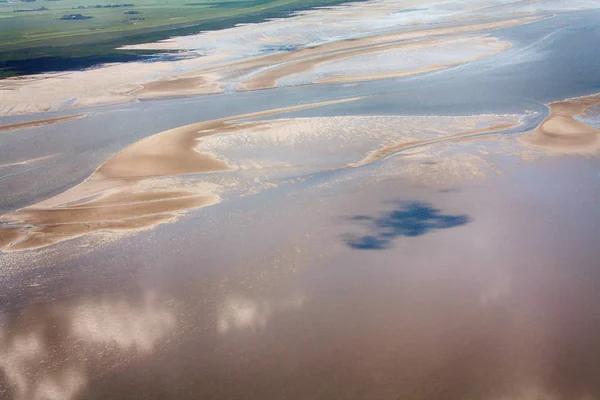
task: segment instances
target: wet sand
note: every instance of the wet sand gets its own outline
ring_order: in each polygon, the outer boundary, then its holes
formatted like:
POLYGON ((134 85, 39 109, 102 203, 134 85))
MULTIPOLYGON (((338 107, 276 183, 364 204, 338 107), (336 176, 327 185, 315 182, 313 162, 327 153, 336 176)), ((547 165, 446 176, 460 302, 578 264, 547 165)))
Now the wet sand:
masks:
POLYGON ((13 162, 4 164, 0 164, 0 168, 5 168, 10 167, 27 165, 51 159, 57 155, 55 154, 50 154, 50 155, 38 157, 26 160, 13 162))
POLYGON ((78 115, 53 118, 41 120, 27 121, 28 122, 16 123, 12 124, 0 125, 0 132, 21 129, 31 127, 41 126, 75 119, 83 117, 83 115, 78 115))
MULTIPOLYGON (((432 28, 410 30, 335 41, 291 51, 282 51, 263 56, 258 53, 242 57, 238 54, 213 54, 180 61, 167 62, 114 64, 86 71, 25 77, 3 81, 3 88, 0 92, 0 115, 16 115, 45 111, 87 108, 113 104, 136 102, 140 99, 146 99, 221 93, 227 85, 233 85, 239 90, 251 90, 275 87, 277 80, 287 75, 312 69, 319 65, 346 58, 385 50, 385 46, 398 49, 419 47, 418 41, 424 41, 424 45, 446 40, 451 42, 462 35, 489 31, 536 22, 545 19, 542 15, 485 22, 472 22, 432 28)), ((499 49, 492 45, 480 49, 483 58, 507 49, 508 45, 499 49)), ((424 66, 413 73, 423 73, 439 70, 441 65, 424 66)), ((385 78, 405 76, 403 73, 379 76, 385 78)), ((476 61, 479 57, 471 57, 463 62, 476 61)), ((473 49, 481 48, 475 40, 473 49)), ((364 80, 371 80, 375 76, 367 76, 364 80)), ((363 78, 349 77, 350 81, 363 78)))
POLYGON ((496 123, 484 128, 461 132, 433 139, 406 142, 384 147, 373 152, 357 163, 352 164, 353 167, 361 167, 376 161, 381 160, 401 150, 421 146, 448 141, 458 141, 461 139, 477 137, 478 139, 483 134, 494 134, 499 131, 507 130, 515 127, 519 125, 518 121, 513 123, 496 123))
POLYGON ((0 217, 0 251, 15 251, 36 249, 85 235, 102 232, 107 235, 150 228, 162 223, 174 221, 181 212, 217 203, 219 198, 217 185, 206 182, 185 180, 182 176, 188 174, 197 174, 228 170, 227 163, 208 154, 196 152, 195 147, 199 138, 236 130, 236 126, 227 124, 237 120, 267 116, 275 114, 352 101, 357 99, 343 99, 270 110, 203 122, 163 132, 140 141, 122 150, 103 164, 83 183, 64 193, 39 203, 0 217))
POLYGON ((156 98, 168 96, 178 96, 200 94, 208 94, 223 93, 222 89, 216 80, 207 75, 193 76, 189 77, 181 76, 171 79, 166 79, 141 83, 142 88, 132 92, 136 98, 156 98))
MULTIPOLYGON (((265 117, 282 113, 347 102, 357 100, 350 98, 269 110, 202 122, 170 130, 148 137, 122 150, 100 166, 85 182, 60 195, 1 217, 0 221, 4 223, 0 246, 3 251, 15 251, 36 249, 92 233, 115 233, 148 229, 162 223, 175 221, 181 212, 215 204, 219 201, 220 185, 204 181, 181 179, 187 175, 231 170, 229 158, 224 160, 204 150, 198 151, 200 138, 248 132, 252 135, 260 135, 261 131, 272 131, 275 135, 273 140, 285 140, 285 136, 294 125, 294 120, 286 121, 291 125, 279 134, 277 122, 235 122, 254 118, 265 117)), ((521 136, 520 142, 547 149, 548 143, 537 138, 542 135, 570 150, 596 150, 598 130, 572 118, 577 115, 584 115, 588 109, 598 104, 598 95, 549 105, 552 113, 536 130, 521 136)), ((333 168, 362 167, 406 149, 474 137, 485 139, 485 134, 494 134, 516 128, 521 122, 497 121, 476 129, 459 129, 456 133, 435 135, 424 139, 418 139, 422 134, 416 133, 415 137, 406 136, 400 143, 389 144, 371 151, 360 160, 333 168)), ((436 131, 431 122, 423 118, 421 131, 436 131)), ((318 124, 308 130, 316 132, 322 129, 318 124)), ((261 168, 255 158, 251 163, 257 168, 261 168)), ((367 135, 375 135, 379 126, 367 135)), ((266 148, 266 152, 274 152, 273 148, 266 148)), ((233 159, 237 165, 241 161, 233 159)))
MULTIPOLYGON (((599 125, 596 69, 599 15, 570 13, 496 35, 514 46, 502 55, 439 73, 398 80, 375 80, 352 85, 311 85, 235 93, 233 84, 246 78, 240 70, 231 69, 224 95, 152 101, 89 110, 85 118, 0 134, 1 189, 32 206, 12 209, 0 219, 0 247, 13 244, 0 252, 0 399, 12 400, 316 399, 589 400, 600 399, 600 337, 599 157, 591 157, 599 125), (84 175, 68 175, 74 169, 86 171, 84 175)), ((497 5, 481 0, 429 3, 425 15, 465 17, 461 7, 474 6, 469 19, 492 16, 496 7, 519 10, 578 7, 591 2, 528 0, 497 5)), ((355 15, 353 6, 335 10, 342 31, 385 8, 409 17, 423 1, 365 2, 376 10, 355 15)), ((267 43, 285 27, 306 19, 280 21, 273 32, 252 25, 234 39, 253 43, 253 31, 267 43)), ((206 81, 201 80, 159 83, 156 94, 206 81)), ((149 80, 143 74, 118 95, 127 98, 149 80)), ((183 72, 165 71, 165 82, 183 72)), ((214 41, 226 53, 228 42, 214 41)), ((335 22, 306 32, 326 30, 335 22)))
MULTIPOLYGON (((397 51, 413 51, 419 49, 426 51, 429 47, 441 44, 451 45, 461 39, 450 39, 422 40, 415 42, 408 42, 389 44, 389 40, 396 41, 397 37, 390 38, 386 35, 377 40, 377 38, 357 39, 349 44, 334 47, 324 46, 315 49, 314 53, 309 55, 307 59, 288 61, 280 67, 270 68, 264 72, 256 74, 250 79, 240 84, 238 90, 252 90, 272 88, 277 87, 278 81, 283 77, 308 71, 324 64, 342 61, 349 58, 363 55, 397 51)), ((502 43, 494 47, 495 41, 483 42, 491 45, 483 55, 456 63, 440 64, 432 66, 425 66, 417 70, 368 76, 346 76, 325 78, 312 82, 317 83, 352 82, 406 76, 435 71, 441 69, 466 63, 504 51, 510 47, 510 43, 502 43)), ((473 46, 481 45, 483 37, 472 37, 473 46)), ((430 36, 423 32, 424 37, 430 36)), ((276 65, 283 61, 277 60, 276 65)), ((397 67, 401 69, 401 64, 397 67)))
POLYGON ((539 146, 554 151, 561 153, 597 153, 600 148, 600 130, 583 122, 576 119, 576 117, 585 115, 588 110, 600 104, 600 96, 594 96, 572 99, 560 102, 553 103, 549 105, 550 113, 549 117, 534 131, 522 137, 523 143, 539 146))

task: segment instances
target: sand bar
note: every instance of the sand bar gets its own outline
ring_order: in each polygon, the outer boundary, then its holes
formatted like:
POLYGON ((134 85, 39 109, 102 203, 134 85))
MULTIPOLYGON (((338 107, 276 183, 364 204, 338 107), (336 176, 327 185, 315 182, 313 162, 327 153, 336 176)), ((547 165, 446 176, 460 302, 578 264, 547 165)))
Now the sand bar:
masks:
POLYGON ((295 106, 269 110, 198 123, 166 131, 136 142, 118 153, 98 168, 87 180, 70 190, 52 198, 0 217, 0 222, 5 224, 0 227, 0 251, 14 251, 35 249, 91 233, 123 232, 147 229, 163 223, 175 220, 181 212, 217 203, 220 199, 218 185, 201 181, 185 179, 180 175, 222 171, 229 169, 226 162, 217 159, 212 155, 195 151, 196 142, 200 137, 237 130, 233 121, 328 105, 355 100, 351 98, 295 106))
POLYGON ((596 153, 600 148, 600 139, 599 141, 600 130, 581 121, 574 117, 583 116, 593 107, 600 105, 600 95, 577 98, 553 103, 549 105, 550 115, 542 122, 538 128, 520 138, 521 142, 528 145, 533 145, 561 153, 596 153))
POLYGON ((0 125, 0 132, 20 129, 39 126, 52 124, 66 121, 76 119, 83 117, 83 114, 78 115, 70 116, 39 120, 30 121, 18 123, 4 125, 0 125))
MULTIPOLYGON (((250 90, 276 87, 276 81, 284 76, 307 71, 325 63, 341 60, 359 55, 396 49, 403 49, 407 50, 440 43, 457 39, 454 36, 499 29, 539 21, 542 17, 529 17, 531 18, 511 19, 499 21, 467 24, 449 27, 432 28, 395 33, 391 33, 329 43, 286 53, 279 53, 230 65, 229 68, 245 71, 283 64, 281 67, 267 69, 242 82, 237 90, 250 90), (422 41, 419 40, 440 37, 434 40, 422 41), (446 36, 452 36, 452 38, 442 38, 446 36)), ((508 42, 501 51, 509 49, 508 42)), ((334 82, 330 80, 316 83, 334 82)), ((495 51, 487 55, 497 54, 495 51)))
POLYGON ((361 167, 371 163, 385 158, 401 150, 418 146, 431 144, 444 141, 464 139, 476 135, 480 135, 486 133, 490 133, 490 134, 513 128, 519 125, 519 122, 502 122, 483 128, 461 132, 433 139, 413 141, 401 143, 391 146, 387 146, 371 153, 362 160, 351 165, 353 167, 361 167))

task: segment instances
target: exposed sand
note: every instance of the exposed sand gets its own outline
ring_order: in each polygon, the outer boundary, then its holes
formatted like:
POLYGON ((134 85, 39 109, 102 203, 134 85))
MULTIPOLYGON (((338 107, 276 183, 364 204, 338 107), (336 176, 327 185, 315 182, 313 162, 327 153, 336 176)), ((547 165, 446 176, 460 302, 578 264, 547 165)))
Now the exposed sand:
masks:
MULTIPOLYGON (((0 249, 7 251, 34 249, 90 233, 125 232, 151 228, 156 225, 175 220, 181 212, 219 202, 220 185, 188 175, 231 170, 233 162, 236 169, 261 168, 259 157, 266 157, 267 167, 289 166, 304 159, 309 163, 326 162, 329 152, 337 154, 332 158, 343 164, 332 164, 325 168, 360 167, 384 158, 400 150, 473 137, 487 133, 491 134, 517 126, 521 123, 512 116, 436 117, 345 117, 311 118, 250 122, 243 120, 355 100, 351 98, 269 110, 202 122, 173 129, 143 139, 122 150, 99 167, 86 181, 63 194, 0 217, 0 249), (343 160, 358 154, 365 155, 357 161, 344 164, 343 160), (235 139, 223 142, 228 136, 235 139)), ((573 118, 588 114, 592 107, 600 104, 600 95, 551 104, 552 115, 534 131, 519 138, 524 143, 560 151, 597 151, 600 130, 573 118)), ((459 160, 443 168, 456 170, 459 160)))
POLYGON ((553 103, 549 105, 550 111, 549 117, 541 123, 539 127, 533 131, 521 137, 520 140, 523 144, 537 146, 560 153, 596 153, 600 148, 600 130, 576 119, 577 116, 582 116, 588 112, 591 108, 600 104, 600 95, 572 99, 553 103))
MULTIPOLYGON (((8 115, 81 108, 103 105, 133 102, 141 99, 221 93, 226 85, 237 85, 238 90, 262 89, 275 86, 278 79, 287 75, 309 70, 319 65, 359 55, 388 50, 392 48, 408 48, 422 45, 417 41, 427 39, 436 41, 455 40, 460 35, 489 31, 539 21, 542 17, 512 18, 488 22, 471 23, 433 28, 419 29, 332 41, 317 45, 303 44, 299 50, 278 52, 264 56, 258 47, 245 54, 230 50, 217 48, 210 54, 199 57, 167 62, 165 61, 146 63, 139 62, 108 65, 93 69, 66 73, 39 75, 0 80, 0 115, 8 115)), ((490 42, 490 46, 481 46, 476 40, 473 47, 483 56, 495 54, 498 49, 490 42)), ((348 77, 350 81, 403 76, 403 73, 348 77)), ((422 73, 449 66, 435 62, 410 73, 422 73)), ((479 58, 475 56, 462 61, 467 62, 479 58)))
MULTIPOLYGON (((111 64, 87 70, 55 74, 34 75, 0 80, 0 115, 10 115, 70 109, 132 102, 149 96, 143 92, 143 85, 148 82, 167 79, 176 74, 189 78, 189 71, 204 69, 213 62, 221 59, 220 55, 213 57, 201 57, 170 62, 136 62, 117 64, 111 64), (138 96, 134 94, 142 88, 142 94, 138 96)), ((186 81, 187 88, 178 87, 187 94, 214 93, 216 89, 213 85, 198 86, 200 90, 193 90, 190 81, 186 81)), ((164 88, 158 83, 156 97, 165 97, 164 88)))
MULTIPOLYGON (((276 54, 245 62, 234 64, 227 67, 241 70, 256 69, 282 64, 280 67, 270 68, 253 75, 248 79, 240 83, 237 90, 251 90, 277 87, 277 81, 283 77, 289 75, 304 72, 323 64, 371 53, 382 52, 398 49, 405 50, 412 50, 442 43, 451 43, 459 38, 453 36, 492 30, 538 21, 543 18, 526 18, 435 28, 417 30, 398 33, 391 33, 330 43, 291 52, 276 54), (420 40, 440 36, 452 36, 447 38, 419 41, 420 40)), ((432 71, 451 66, 453 64, 424 66, 420 70, 391 74, 387 77, 397 77, 432 71)), ((482 56, 464 60, 464 63, 495 54, 510 47, 510 43, 501 43, 500 50, 491 45, 486 49, 482 49, 482 56)), ((315 83, 337 82, 378 79, 382 79, 386 77, 368 76, 364 77, 347 77, 326 79, 315 83)), ((487 45, 496 43, 495 39, 488 39, 487 45)), ((473 45, 480 45, 480 41, 474 40, 473 45)))
POLYGON ((227 161, 231 168, 238 171, 263 171, 269 174, 296 168, 307 175, 314 171, 337 170, 360 166, 376 161, 396 150, 407 149, 412 146, 411 153, 420 152, 417 147, 472 136, 490 130, 506 128, 518 125, 521 117, 517 115, 473 115, 471 116, 344 116, 280 119, 265 121, 236 123, 234 131, 221 133, 202 138, 196 147, 199 152, 214 154, 216 158, 227 161))
POLYGON ((207 75, 201 76, 179 76, 175 78, 171 78, 148 82, 140 84, 142 88, 131 93, 137 98, 155 98, 173 96, 191 95, 200 94, 211 94, 220 93, 223 91, 216 79, 207 75))
POLYGON ((80 113, 79 115, 70 116, 39 120, 31 121, 4 125, 0 125, 0 132, 5 131, 21 129, 26 128, 52 124, 66 121, 76 119, 83 117, 80 113))
POLYGON ((0 217, 0 240, 0 250, 11 251, 35 249, 87 234, 102 232, 121 232, 145 229, 176 219, 180 212, 213 204, 219 201, 218 185, 202 181, 186 180, 179 175, 228 170, 228 164, 208 154, 196 152, 195 147, 200 137, 235 130, 228 123, 236 120, 256 117, 355 100, 350 98, 270 110, 193 124, 163 132, 137 142, 118 153, 101 166, 85 181, 71 190, 52 198, 0 217))
POLYGON ((494 123, 490 126, 483 128, 465 131, 433 139, 406 142, 397 144, 392 146, 387 146, 371 153, 365 158, 357 163, 350 165, 353 167, 360 167, 382 159, 400 150, 422 145, 432 144, 437 142, 454 140, 458 140, 471 137, 475 135, 480 135, 484 133, 492 133, 513 128, 519 125, 519 122, 505 123, 507 122, 501 122, 499 123, 494 123))
MULTIPOLYGON (((358 48, 345 51, 341 53, 336 51, 323 53, 319 56, 309 57, 296 62, 285 63, 280 67, 268 69, 263 72, 256 74, 250 79, 240 84, 239 90, 251 90, 272 88, 277 87, 279 80, 283 77, 308 71, 325 64, 342 61, 354 57, 370 54, 397 51, 413 51, 419 49, 426 50, 432 46, 440 44, 453 45, 457 40, 464 41, 464 39, 449 38, 451 39, 440 39, 397 43, 389 45, 380 45, 369 47, 357 46, 358 48)), ((340 69, 341 76, 330 77, 314 81, 314 83, 350 82, 406 76, 438 70, 451 66, 458 65, 484 57, 496 54, 509 48, 510 43, 503 43, 495 47, 496 41, 486 41, 485 44, 490 44, 488 51, 480 56, 466 59, 462 62, 433 65, 407 71, 384 74, 348 76, 340 69)), ((473 41, 473 46, 480 45, 484 38, 480 37, 469 38, 473 41)), ((402 66, 399 62, 397 68, 401 70, 402 66)))

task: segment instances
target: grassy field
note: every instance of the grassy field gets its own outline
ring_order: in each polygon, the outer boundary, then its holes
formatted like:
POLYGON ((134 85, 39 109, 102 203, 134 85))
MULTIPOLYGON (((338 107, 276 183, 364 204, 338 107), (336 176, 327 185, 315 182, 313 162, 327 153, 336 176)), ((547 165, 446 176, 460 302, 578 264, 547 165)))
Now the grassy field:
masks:
POLYGON ((337 4, 347 1, 335 0, 39 0, 10 0, 6 2, 0 0, 0 78, 20 74, 88 67, 104 62, 128 61, 140 56, 139 52, 114 51, 121 45, 148 42, 175 36, 196 33, 203 30, 223 29, 238 23, 256 22, 269 18, 285 16, 290 12, 319 6, 337 4), (66 20, 61 18, 73 14, 79 14, 90 19, 66 20), (14 10, 38 10, 34 11, 18 11, 14 10))

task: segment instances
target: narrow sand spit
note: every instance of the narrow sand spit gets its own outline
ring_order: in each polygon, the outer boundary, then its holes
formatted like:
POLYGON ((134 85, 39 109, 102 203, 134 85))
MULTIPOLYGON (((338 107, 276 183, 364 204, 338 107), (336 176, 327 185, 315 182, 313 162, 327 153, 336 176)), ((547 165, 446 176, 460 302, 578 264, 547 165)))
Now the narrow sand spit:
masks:
MULTIPOLYGON (((442 43, 450 44, 458 39, 465 39, 456 36, 518 25, 536 21, 542 18, 524 18, 519 20, 510 20, 464 25, 453 27, 435 28, 374 36, 329 43, 323 45, 287 53, 276 54, 245 62, 230 65, 231 68, 249 73, 257 69, 271 67, 253 75, 248 79, 240 83, 238 90, 242 91, 271 88, 276 87, 278 79, 290 75, 308 71, 324 64, 372 53, 383 52, 395 50, 415 50, 442 43), (430 38, 435 38, 441 36, 441 38, 424 40, 430 38)), ((510 47, 510 43, 500 42, 492 38, 487 38, 486 45, 479 56, 467 58, 459 63, 437 64, 426 66, 416 70, 384 75, 372 75, 364 78, 364 80, 380 79, 388 77, 398 77, 432 71, 472 61, 499 53, 506 50, 510 47), (497 42, 501 46, 494 46, 497 42)), ((363 80, 359 77, 322 79, 314 83, 325 83, 363 80)), ((473 45, 480 49, 482 36, 473 36, 473 45)))
POLYGON ((353 167, 360 167, 385 158, 390 155, 400 150, 422 145, 432 144, 438 142, 454 140, 458 140, 471 137, 475 135, 479 135, 485 133, 493 133, 513 128, 519 125, 521 122, 500 122, 487 127, 483 128, 460 132, 434 139, 405 142, 390 146, 385 147, 375 151, 370 154, 362 160, 351 165, 353 167))
POLYGON ((560 153, 596 153, 600 148, 600 130, 574 118, 583 116, 587 113, 595 106, 600 105, 600 95, 593 96, 577 98, 549 104, 550 114, 540 125, 537 129, 521 137, 520 140, 523 144, 537 146, 560 153))
POLYGON ((17 166, 33 164, 34 163, 47 160, 57 156, 57 154, 50 154, 50 155, 39 157, 29 159, 21 161, 13 162, 2 164, 0 164, 0 168, 12 167, 17 166))
POLYGON ((31 127, 35 127, 39 126, 52 124, 66 121, 76 119, 83 117, 82 113, 77 115, 40 120, 37 120, 25 122, 4 125, 0 125, 0 132, 21 129, 31 127))
MULTIPOLYGON (((342 74, 321 79, 314 81, 314 83, 342 83, 375 80, 393 78, 397 78, 433 72, 448 68, 462 65, 495 55, 508 50, 512 45, 508 42, 500 42, 495 39, 479 37, 478 39, 483 40, 488 47, 487 52, 473 57, 465 57, 462 61, 448 62, 441 62, 437 64, 429 65, 403 71, 382 73, 352 75, 342 74)), ((455 41, 450 40, 445 43, 451 44, 455 41)))
POLYGON ((139 141, 119 152, 96 170, 87 180, 70 190, 55 197, 0 217, 0 250, 9 251, 27 250, 44 247, 62 241, 92 233, 105 232, 121 232, 147 229, 163 223, 175 220, 180 212, 217 203, 220 199, 218 194, 219 186, 212 183, 186 179, 180 175, 228 170, 228 164, 208 154, 195 151, 197 140, 201 137, 234 130, 234 126, 227 123, 237 120, 257 117, 356 100, 351 98, 269 110, 198 123, 166 131, 139 141))

